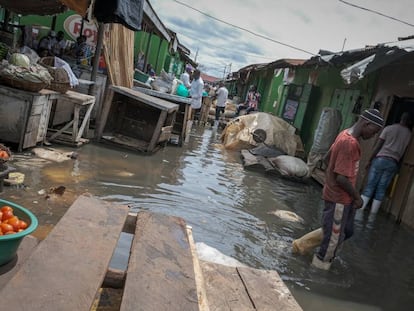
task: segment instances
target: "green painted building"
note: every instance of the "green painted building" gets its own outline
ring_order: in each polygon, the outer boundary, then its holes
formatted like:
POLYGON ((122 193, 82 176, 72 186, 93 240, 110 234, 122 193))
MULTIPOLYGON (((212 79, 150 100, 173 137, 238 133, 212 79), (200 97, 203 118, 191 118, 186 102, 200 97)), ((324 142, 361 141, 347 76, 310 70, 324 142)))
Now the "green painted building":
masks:
POLYGON ((254 65, 243 68, 239 74, 241 78, 238 83, 243 86, 240 96, 245 96, 249 85, 256 84, 262 96, 260 111, 270 113, 280 117, 294 126, 302 140, 306 154, 310 150, 318 123, 322 112, 325 107, 337 108, 342 113, 342 122, 340 129, 344 129, 352 125, 358 116, 362 109, 369 107, 375 90, 376 74, 372 74, 352 85, 346 84, 340 75, 340 71, 351 63, 363 58, 369 54, 373 54, 376 50, 357 50, 343 53, 337 57, 335 62, 326 62, 318 58, 307 60, 281 60, 263 65, 254 65))

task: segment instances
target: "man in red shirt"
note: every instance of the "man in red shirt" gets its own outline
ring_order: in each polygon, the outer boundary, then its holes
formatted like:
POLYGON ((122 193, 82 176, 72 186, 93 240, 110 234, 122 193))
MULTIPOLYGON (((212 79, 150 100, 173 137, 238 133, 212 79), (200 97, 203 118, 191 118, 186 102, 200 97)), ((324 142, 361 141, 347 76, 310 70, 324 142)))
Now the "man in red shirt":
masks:
POLYGON ((353 225, 356 209, 361 208, 363 202, 359 193, 355 188, 356 181, 359 168, 359 162, 361 157, 360 144, 361 139, 369 139, 379 132, 384 125, 384 121, 378 110, 374 109, 367 109, 359 117, 358 121, 350 128, 343 131, 338 135, 324 159, 327 165, 326 174, 326 178, 323 190, 323 199, 325 202, 322 219, 323 237, 321 245, 318 252, 314 256, 312 263, 317 268, 328 270, 336 254, 337 249, 341 245, 343 241, 351 237, 353 233, 353 225))

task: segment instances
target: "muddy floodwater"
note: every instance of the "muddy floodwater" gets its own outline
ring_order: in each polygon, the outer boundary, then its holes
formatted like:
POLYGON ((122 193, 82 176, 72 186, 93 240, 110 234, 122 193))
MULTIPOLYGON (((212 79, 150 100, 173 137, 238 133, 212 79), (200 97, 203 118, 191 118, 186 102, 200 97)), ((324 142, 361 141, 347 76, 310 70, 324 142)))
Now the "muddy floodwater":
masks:
MULTIPOLYGON (((311 256, 292 255, 291 241, 310 231, 319 227, 322 207, 321 186, 315 182, 299 183, 265 175, 261 172, 243 170, 239 152, 225 150, 221 147, 217 130, 210 127, 199 127, 192 130, 190 141, 181 147, 169 146, 150 156, 111 147, 107 145, 90 143, 76 150, 79 157, 58 163, 43 160, 24 153, 15 155, 12 165, 25 175, 25 187, 6 187, 1 197, 27 207, 38 216, 40 224, 39 237, 46 234, 66 211, 77 195, 87 192, 105 200, 128 205, 132 211, 147 210, 181 217, 192 227, 195 242, 203 242, 251 267, 276 270, 280 275, 304 310, 413 310, 414 300, 414 231, 396 223, 393 219, 382 212, 373 221, 364 213, 355 221, 355 236, 346 243, 329 271, 320 271, 310 266, 311 256), (65 186, 66 190, 63 196, 49 194, 54 187, 65 186), (295 213, 300 221, 282 217, 279 211, 287 211, 295 213)), ((51 147, 67 152, 74 150, 56 145, 51 147)), ((124 243, 128 242, 128 237, 123 237, 124 243)))

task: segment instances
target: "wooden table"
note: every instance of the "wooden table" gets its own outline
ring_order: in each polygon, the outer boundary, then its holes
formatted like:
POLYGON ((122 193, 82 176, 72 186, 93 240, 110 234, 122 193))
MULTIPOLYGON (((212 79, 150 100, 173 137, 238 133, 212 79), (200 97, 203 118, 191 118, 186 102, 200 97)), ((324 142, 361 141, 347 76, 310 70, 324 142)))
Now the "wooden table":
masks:
MULTIPOLYGON (((88 95, 80 93, 73 91, 68 91, 64 94, 58 93, 54 94, 54 99, 63 101, 73 105, 73 119, 66 123, 63 127, 58 130, 50 128, 47 130, 54 133, 47 139, 52 142, 55 141, 71 145, 78 146, 82 144, 86 140, 82 140, 85 130, 87 131, 89 129, 90 117, 92 111, 95 103, 95 96, 88 95), (82 120, 80 120, 80 113, 82 109, 86 109, 85 113, 82 120), (72 129, 68 132, 67 131, 68 129, 72 129)), ((53 121, 54 115, 53 114, 52 119, 53 121)))

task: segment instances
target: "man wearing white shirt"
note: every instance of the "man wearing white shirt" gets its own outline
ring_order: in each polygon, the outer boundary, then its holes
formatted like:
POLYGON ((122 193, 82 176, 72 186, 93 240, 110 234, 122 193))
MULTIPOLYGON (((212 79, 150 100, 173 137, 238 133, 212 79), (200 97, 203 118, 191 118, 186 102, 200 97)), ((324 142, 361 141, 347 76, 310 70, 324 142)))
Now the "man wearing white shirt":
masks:
POLYGON ((225 88, 224 83, 222 80, 219 84, 219 87, 215 95, 217 102, 216 100, 216 105, 215 120, 218 121, 221 113, 224 113, 228 97, 228 91, 226 87, 225 88))
POLYGON ((192 72, 192 67, 189 65, 187 65, 185 69, 185 72, 181 74, 180 79, 183 83, 186 88, 189 89, 190 89, 191 85, 190 78, 190 76, 192 72))
POLYGON ((192 107, 191 115, 191 119, 193 119, 196 112, 200 110, 201 109, 202 101, 202 97, 204 89, 204 83, 200 75, 201 74, 199 70, 198 69, 194 71, 193 76, 193 80, 191 83, 190 93, 191 99, 191 109, 192 107))

